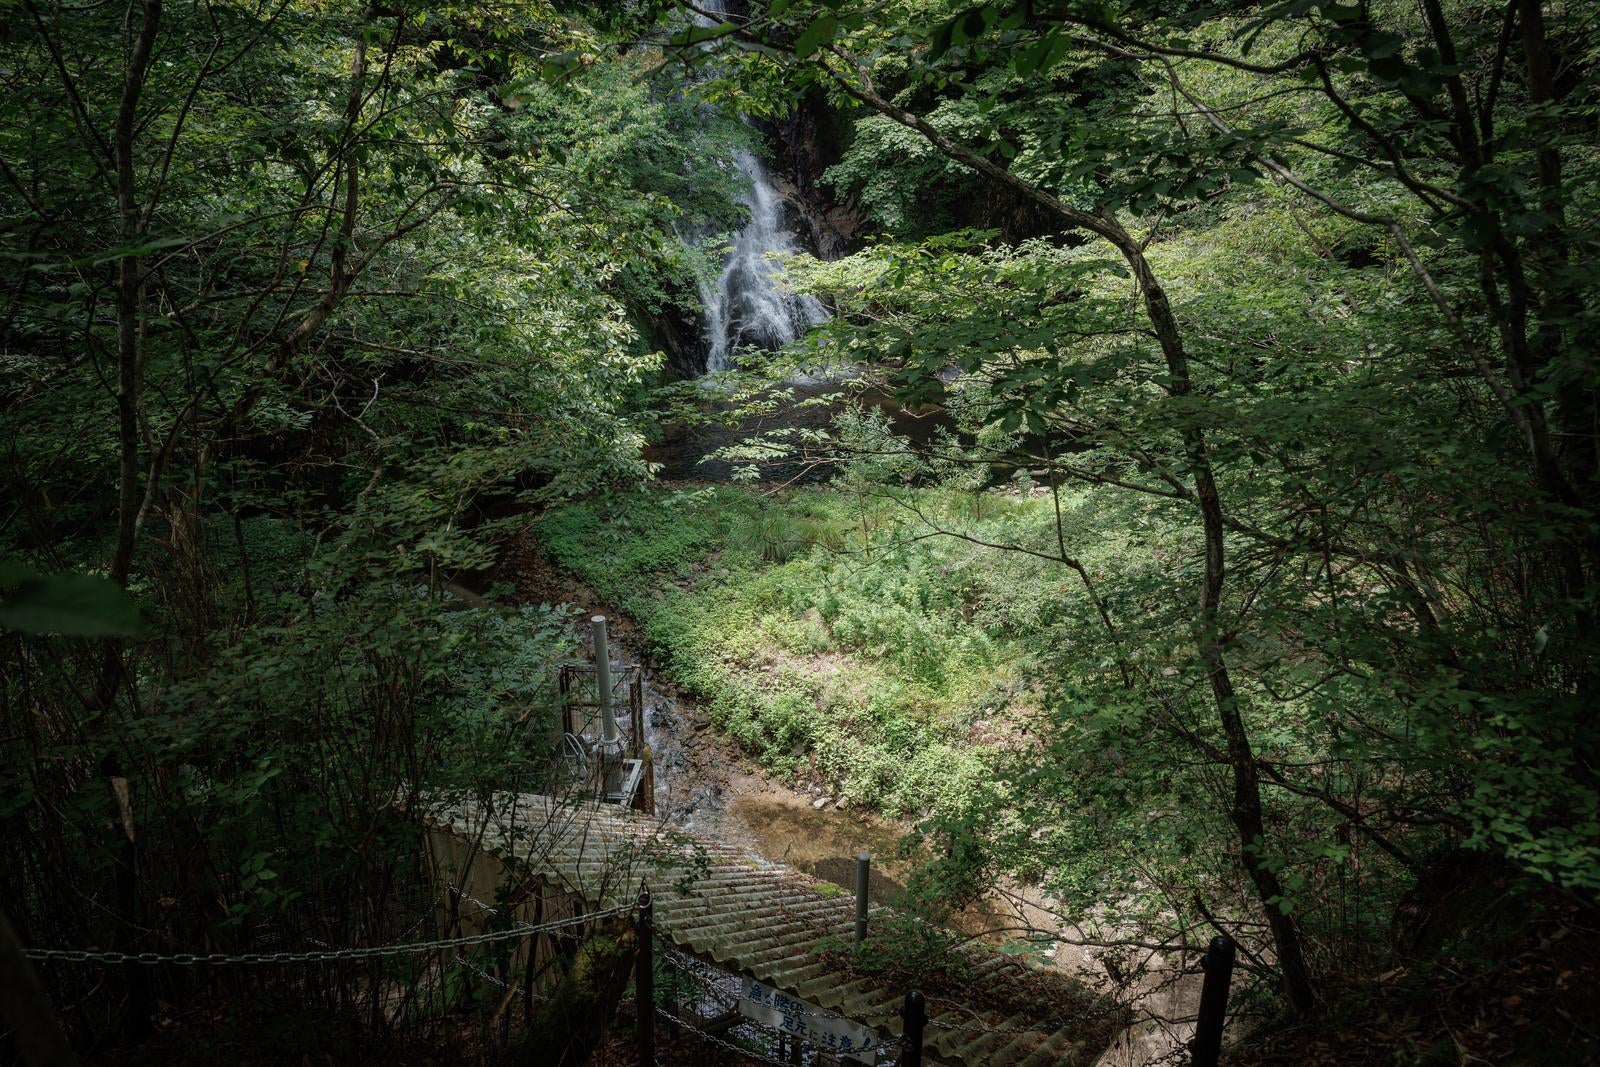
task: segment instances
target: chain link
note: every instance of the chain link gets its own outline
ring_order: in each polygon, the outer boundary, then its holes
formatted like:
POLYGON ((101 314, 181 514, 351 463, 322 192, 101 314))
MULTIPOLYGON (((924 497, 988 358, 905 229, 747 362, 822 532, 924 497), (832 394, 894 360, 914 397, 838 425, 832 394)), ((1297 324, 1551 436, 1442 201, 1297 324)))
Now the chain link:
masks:
MULTIPOLYGON (((1037 1034, 1043 1037, 1068 1027, 1077 1026, 1104 1018, 1124 1008, 1119 1003, 1075 1016, 1071 1021, 1058 1023, 1049 1021, 1013 1026, 996 1026, 947 1022, 931 1017, 927 1019, 927 1027, 937 1027, 945 1031, 980 1034, 1013 1035, 1037 1034)), ((662 942, 663 954, 693 981, 710 994, 737 1000, 742 998, 742 976, 721 971, 721 975, 739 988, 720 988, 704 973, 715 968, 662 942)), ((835 1013, 819 1011, 800 1011, 803 1016, 824 1021, 832 1021, 848 1017, 835 1013)))
MULTIPOLYGON (((495 915, 501 914, 501 908, 484 903, 453 884, 446 882, 446 888, 460 900, 464 900, 478 908, 480 912, 495 915)), ((530 924, 518 919, 512 918, 519 928, 530 929, 530 924)))
MULTIPOLYGON (((788 1067, 781 1061, 774 1060, 727 1041, 697 1028, 689 1021, 656 1005, 655 1011, 657 1015, 678 1025, 703 1039, 746 1056, 783 1067, 788 1067)), ((891 1038, 853 1051, 858 1054, 896 1051, 900 1049, 901 1039, 891 1038)), ((805 1011, 805 1016, 829 1021, 845 1018, 837 1015, 819 1015, 805 1011)), ((753 1020, 747 1019, 744 1024, 780 1033, 782 1032, 753 1020)))
MULTIPOLYGON (((659 1016, 680 1026, 703 1040, 715 1044, 744 1056, 781 1067, 787 1067, 782 1061, 775 1060, 696 1028, 688 1021, 657 1006, 656 1012, 659 1016)), ((1061 1028, 1046 1029, 1042 1026, 1021 1028, 1002 1028, 939 1022, 935 1020, 929 1020, 928 1025, 941 1027, 945 1030, 998 1035, 1018 1035, 1036 1033, 1045 1036, 1061 1028)), ((901 1041, 897 1038, 880 1042, 858 1051, 865 1052, 894 1052, 900 1050, 901 1041)), ((751 1020, 749 1025, 760 1025, 751 1020)))
MULTIPOLYGON (((1071 1023, 1044 1022, 1008 1027, 948 1022, 933 1018, 927 1019, 927 1025, 947 1031, 979 1034, 1010 1035, 1036 1034, 1043 1037, 1069 1026, 1078 1025, 1104 1017, 1120 1009, 1119 1004, 1077 1016, 1071 1023)), ((742 977, 724 972, 720 975, 741 988, 733 989, 718 986, 704 973, 715 968, 699 960, 662 943, 663 954, 693 981, 709 993, 738 1000, 742 993, 742 977)), ((802 1016, 831 1022, 846 1017, 836 1013, 801 1011, 802 1016)))
POLYGON ((480 978, 502 989, 508 989, 512 988, 510 984, 468 961, 465 957, 458 953, 455 956, 456 963, 473 972, 480 978))
POLYGON ((687 954, 675 950, 665 943, 658 943, 656 947, 661 950, 664 957, 674 965, 680 972, 709 993, 738 1000, 742 989, 742 977, 716 968, 687 954), (719 978, 730 984, 730 988, 716 983, 719 978))
MULTIPOLYGON (((43 962, 195 966, 208 965, 320 963, 393 957, 520 939, 540 933, 573 927, 634 911, 637 905, 629 904, 535 925, 519 922, 513 929, 480 933, 456 938, 380 946, 294 953, 282 952, 230 955, 222 953, 134 953, 64 949, 24 949, 27 959, 43 962)), ((1005 1035, 1035 1033, 1046 1035, 1063 1027, 1104 1017, 1122 1006, 1114 1005, 1057 1026, 1047 1023, 1010 1027, 955 1023, 929 1017, 926 1025, 950 1032, 1005 1035)), ((739 990, 719 987, 702 971, 715 968, 663 944, 665 954, 694 980, 712 994, 740 999, 743 979, 730 973, 725 976, 740 986, 739 990)), ((656 1006, 656 1013, 710 1042, 740 1054, 782 1067, 787 1065, 700 1030, 679 1017, 656 1006)), ((451 892, 489 914, 499 914, 499 909, 481 902, 454 885, 447 886, 451 892)), ((457 952, 455 959, 498 987, 509 988, 506 983, 471 964, 457 952)), ((804 1016, 831 1021, 844 1016, 805 1011, 804 1016)), ((881 1051, 898 1047, 899 1041, 886 1041, 867 1049, 881 1051)))
MULTIPOLYGON (((456 962, 482 979, 504 990, 510 990, 517 987, 489 973, 471 962, 463 956, 457 953, 455 957, 456 962)), ((531 1000, 545 1002, 552 1000, 551 996, 538 993, 526 993, 531 1000)))
POLYGON ((152 952, 133 953, 66 949, 24 949, 24 955, 31 960, 46 962, 159 965, 170 964, 181 966, 206 965, 316 963, 393 957, 525 938, 531 935, 581 925, 633 911, 637 906, 630 904, 532 926, 525 925, 509 930, 488 932, 447 939, 369 947, 303 952, 246 953, 241 955, 188 953, 163 954, 152 952))
POLYGON ((784 1061, 777 1060, 696 1028, 692 1024, 656 1005, 654 1010, 658 1016, 681 1027, 701 1040, 721 1047, 744 1057, 780 1067, 789 1067, 784 1061))

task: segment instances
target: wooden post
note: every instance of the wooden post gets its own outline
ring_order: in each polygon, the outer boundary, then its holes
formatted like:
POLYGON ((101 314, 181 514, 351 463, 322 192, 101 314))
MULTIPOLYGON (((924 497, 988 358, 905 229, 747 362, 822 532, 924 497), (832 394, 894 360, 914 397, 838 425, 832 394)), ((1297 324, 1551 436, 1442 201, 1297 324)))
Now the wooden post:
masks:
POLYGON ((911 990, 906 994, 902 1012, 904 1024, 904 1054, 899 1067, 921 1067, 922 1061, 924 1032, 926 1020, 926 1007, 923 995, 917 990, 911 990))
POLYGON ((1214 1067, 1218 1064, 1231 977, 1234 968, 1236 945, 1230 937, 1222 935, 1212 939, 1208 950, 1202 959, 1202 967, 1205 971, 1195 1035, 1191 1045, 1193 1067, 1214 1067))
POLYGON ((610 658, 606 616, 594 615, 591 620, 594 664, 595 668, 597 697, 602 719, 602 750, 610 763, 621 751, 620 735, 617 728, 613 698, 610 668, 610 658))
POLYGON ((638 900, 636 973, 635 980, 638 1054, 640 1067, 656 1067, 655 1042, 655 1010, 653 990, 653 908, 650 892, 642 885, 638 900))
POLYGON ((646 734, 645 730, 642 691, 643 667, 629 667, 629 693, 630 717, 634 755, 637 757, 645 746, 646 734))

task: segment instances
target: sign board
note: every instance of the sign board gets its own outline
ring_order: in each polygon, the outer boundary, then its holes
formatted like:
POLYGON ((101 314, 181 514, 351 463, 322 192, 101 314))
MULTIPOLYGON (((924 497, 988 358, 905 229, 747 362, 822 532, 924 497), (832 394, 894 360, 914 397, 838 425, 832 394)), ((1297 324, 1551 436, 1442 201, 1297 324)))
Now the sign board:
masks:
POLYGON ((796 1035, 822 1051, 859 1056, 878 1041, 875 1032, 871 1029, 797 999, 762 983, 742 977, 738 1011, 742 1016, 785 1033, 796 1035))

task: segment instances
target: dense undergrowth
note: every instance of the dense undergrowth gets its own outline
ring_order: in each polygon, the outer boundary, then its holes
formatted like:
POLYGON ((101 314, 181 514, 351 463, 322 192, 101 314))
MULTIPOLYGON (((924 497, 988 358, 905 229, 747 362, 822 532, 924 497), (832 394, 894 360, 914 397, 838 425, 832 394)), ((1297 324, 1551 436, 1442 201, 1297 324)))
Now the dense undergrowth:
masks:
MULTIPOLYGON (((707 702, 714 721, 771 769, 858 805, 912 819, 944 851, 941 861, 918 870, 905 903, 937 917, 983 890, 995 874, 1039 882, 1101 935, 1134 943, 1170 922, 1173 884, 1226 896, 1229 858, 1212 852, 1216 782, 1115 698, 1119 678, 1085 587, 1045 554, 1056 534, 1054 504, 1042 489, 866 486, 846 483, 769 493, 721 485, 670 485, 593 497, 546 513, 534 530, 556 561, 636 620, 672 678, 707 702)), ((1557 1050, 1582 1044, 1568 1017, 1595 977, 1556 946, 1573 933, 1573 904, 1554 894, 1539 896, 1513 869, 1448 852, 1454 874, 1419 887, 1358 842, 1316 839, 1315 809, 1279 800, 1274 813, 1303 835, 1292 906, 1318 941, 1318 960, 1363 963, 1337 991, 1339 1007, 1321 1028, 1269 1029, 1238 1055, 1261 1065, 1349 1057, 1340 1044, 1382 1016, 1382 1039, 1351 1062, 1446 1062, 1451 1026, 1480 1048, 1557 1050), (1476 924, 1463 900, 1497 915, 1491 927, 1476 924)), ((1079 488, 1061 493, 1061 530, 1096 576, 1098 593, 1121 615, 1140 604, 1150 617, 1127 637, 1140 643, 1142 669, 1175 681, 1182 655, 1157 641, 1184 608, 1152 594, 1163 568, 1183 561, 1185 538, 1163 524, 1161 508, 1130 508, 1102 490, 1079 488)), ((1315 721, 1304 702, 1287 704, 1259 731, 1262 753, 1316 759, 1315 721)), ((923 968, 948 953, 948 937, 926 943, 897 937, 872 946, 872 966, 923 968)), ((1148 968, 1151 956, 1108 945, 1095 953, 1119 983, 1148 968)), ((1240 1011, 1271 1013, 1271 991, 1244 978, 1237 993, 1240 1011)))
MULTIPOLYGON (((1333 1023, 1361 1039, 1401 996, 1406 1025, 1371 1043, 1390 1062, 1593 1062, 1598 1038, 1578 1025, 1600 898, 1600 323, 1599 23, 1585 4, 1331 1, 1231 7, 954 0, 735 3, 715 26, 688 3, 169 5, 21 5, 0 37, 0 255, 0 832, 0 943, 178 953, 378 945, 416 936, 440 915, 406 790, 532 786, 558 718, 547 681, 571 641, 556 610, 502 611, 478 582, 529 513, 557 559, 638 620, 673 673, 733 736, 777 771, 917 823, 927 842, 918 900, 950 910, 1008 881, 1044 888, 1128 990, 1153 966, 1185 968, 1217 930, 1242 947, 1235 1020, 1281 1016, 1283 1062, 1299 1062, 1333 1023), (738 370, 664 394, 665 374, 699 372, 700 290, 749 212, 734 154, 761 139, 805 240, 829 261, 791 264, 786 283, 828 302, 833 319, 772 359, 738 351, 738 370), (772 435, 718 457, 833 470, 829 489, 652 488, 643 445, 664 414, 754 396, 772 435), (787 383, 817 366, 855 367, 866 408, 931 419, 903 437, 861 412, 824 426, 787 383)), ((61 1031, 85 1057, 144 1042, 160 1026, 290 989, 307 1022, 334 1008, 366 1032, 430 1044, 475 1017, 485 1061, 537 1022, 536 997, 478 1002, 460 956, 337 970, 40 967, 39 1005, 5 1022, 61 1031)))
MULTIPOLYGON (((0 126, 0 291, 0 827, 9 861, 0 873, 0 913, 26 945, 173 953, 279 951, 406 942, 444 928, 417 800, 444 790, 561 787, 549 770, 557 668, 571 645, 560 611, 462 594, 504 539, 496 516, 646 476, 637 408, 663 370, 645 326, 680 309, 705 261, 673 231, 680 215, 718 231, 741 220, 734 180, 715 167, 751 131, 660 88, 679 84, 646 54, 604 57, 591 24, 544 4, 474 4, 448 10, 343 3, 189 6, 8 10, 0 54, 8 111, 0 126), (583 79, 546 78, 546 58, 586 53, 583 79)), ((368 1063, 387 1054, 379 1035, 424 1046, 477 1015, 470 969, 494 965, 490 949, 316 969, 41 967, 37 977, 84 1063, 168 1027, 196 1048, 210 1017, 247 1032, 239 1007, 285 993, 313 1020, 327 1007, 370 1036, 368 1063)), ((280 1058, 349 1061, 338 1028, 305 1026, 280 1058)), ((490 1056, 505 1034, 480 1030, 463 1057, 490 1056)), ((25 1028, 7 1015, 0 1029, 0 1064, 25 1028)))
MULTIPOLYGON (((772 769, 816 777, 840 798, 894 815, 959 814, 987 774, 995 749, 1020 738, 1039 696, 1029 679, 1079 594, 1037 560, 1006 558, 959 538, 921 536, 912 510, 942 515, 982 539, 1043 535, 1049 501, 1011 493, 975 495, 936 488, 890 500, 832 489, 802 489, 767 497, 725 486, 653 489, 564 506, 538 523, 537 531, 557 561, 637 620, 677 681, 708 702, 713 719, 772 769)), ((1119 539, 1102 530, 1102 552, 1112 554, 1119 539)))

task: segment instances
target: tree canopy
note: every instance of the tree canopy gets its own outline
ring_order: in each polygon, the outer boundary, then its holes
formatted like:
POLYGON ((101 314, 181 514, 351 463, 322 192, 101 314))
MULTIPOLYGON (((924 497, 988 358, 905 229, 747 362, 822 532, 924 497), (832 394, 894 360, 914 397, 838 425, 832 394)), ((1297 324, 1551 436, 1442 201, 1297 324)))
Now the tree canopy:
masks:
MULTIPOLYGON (((1330 1016, 1355 979, 1396 973, 1443 899, 1504 900, 1518 922, 1592 913, 1600 879, 1595 692, 1600 679, 1600 411, 1596 398, 1600 20, 1587 7, 1529 0, 1307 0, 1218 6, 1031 0, 395 4, 149 1, 54 5, 6 3, 0 136, 0 403, 6 491, 0 517, 0 814, 17 860, 0 878, 6 914, 27 943, 121 947, 383 942, 417 919, 417 798, 427 791, 546 784, 558 720, 551 670, 575 648, 564 608, 516 595, 516 552, 528 534, 623 607, 735 741, 785 775, 808 765, 909 821, 931 854, 911 897, 938 920, 1010 883, 1032 887, 1067 919, 1092 916, 1123 945, 1178 951, 1225 929, 1247 949, 1251 1005, 1305 1027, 1330 1016), (782 160, 781 196, 847 252, 774 264, 782 283, 825 301, 833 316, 782 352, 748 352, 713 384, 679 382, 727 236, 748 222, 737 150, 782 160), (734 422, 753 411, 767 434, 722 453, 750 473, 782 461, 762 495, 652 496, 653 446, 686 418, 734 422), (864 663, 860 694, 837 694, 785 670, 833 654, 864 663), (1009 726, 966 754, 960 739, 1003 719, 1009 726)), ((83 975, 50 979, 83 1048, 143 1038, 159 992, 136 978, 107 995, 83 975)), ((378 1030, 395 1020, 345 986, 327 992, 378 1030)))

